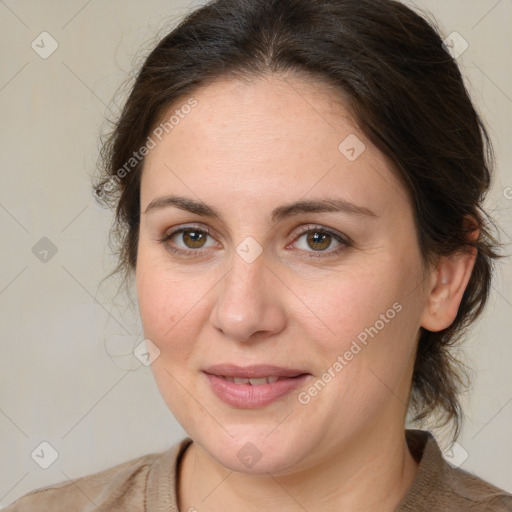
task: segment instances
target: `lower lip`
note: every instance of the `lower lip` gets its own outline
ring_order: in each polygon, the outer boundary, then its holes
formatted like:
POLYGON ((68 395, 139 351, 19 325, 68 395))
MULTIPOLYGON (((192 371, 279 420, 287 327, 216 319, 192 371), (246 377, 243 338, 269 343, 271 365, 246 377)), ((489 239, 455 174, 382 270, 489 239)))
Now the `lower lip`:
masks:
POLYGON ((228 381, 221 377, 205 373, 209 381, 211 388, 218 398, 230 405, 237 408, 246 409, 256 408, 265 406, 286 395, 303 384, 309 375, 308 373, 297 377, 280 379, 274 383, 270 383, 254 386, 250 384, 238 384, 228 381))

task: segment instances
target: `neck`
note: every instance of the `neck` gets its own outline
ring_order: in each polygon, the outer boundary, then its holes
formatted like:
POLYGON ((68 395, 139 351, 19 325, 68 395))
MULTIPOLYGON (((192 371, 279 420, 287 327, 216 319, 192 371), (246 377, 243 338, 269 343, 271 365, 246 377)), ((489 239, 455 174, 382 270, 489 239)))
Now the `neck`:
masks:
POLYGON ((418 464, 409 452, 405 438, 403 427, 391 429, 361 432, 320 464, 297 473, 275 476, 270 473, 255 475, 236 472, 222 466, 194 442, 190 445, 183 456, 180 466, 178 492, 179 510, 208 510, 212 512, 238 512, 267 511, 294 512, 306 510, 324 511, 341 510, 355 512, 366 510, 394 511, 411 485, 417 473, 418 464))

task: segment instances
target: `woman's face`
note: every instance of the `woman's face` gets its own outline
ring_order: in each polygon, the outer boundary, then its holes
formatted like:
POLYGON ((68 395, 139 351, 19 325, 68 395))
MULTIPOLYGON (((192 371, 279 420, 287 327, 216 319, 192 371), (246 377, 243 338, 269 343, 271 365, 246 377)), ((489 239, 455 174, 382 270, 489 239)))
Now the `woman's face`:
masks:
POLYGON ((146 338, 161 351, 151 366, 163 399, 188 434, 218 463, 241 472, 285 474, 298 468, 307 468, 343 450, 359 448, 364 440, 402 430, 410 385, 417 336, 426 299, 423 272, 416 237, 412 208, 404 189, 381 154, 367 140, 329 89, 294 78, 283 79, 273 76, 248 83, 220 80, 194 94, 193 108, 184 107, 189 97, 173 107, 167 117, 178 111, 170 129, 157 131, 156 145, 146 157, 141 186, 141 216, 136 275, 139 308, 146 338), (236 374, 231 368, 215 369, 213 365, 233 365, 248 376, 283 376, 277 383, 232 383, 222 377, 236 374), (243 368, 255 365, 279 367, 256 369, 253 374, 243 368), (179 204, 169 196, 182 198, 179 204))

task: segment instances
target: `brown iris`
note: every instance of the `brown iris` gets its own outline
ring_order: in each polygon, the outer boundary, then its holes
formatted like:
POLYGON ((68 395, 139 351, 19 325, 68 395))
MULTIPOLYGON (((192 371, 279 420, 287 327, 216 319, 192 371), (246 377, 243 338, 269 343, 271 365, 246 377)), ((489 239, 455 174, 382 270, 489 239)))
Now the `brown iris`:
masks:
POLYGON ((317 231, 313 231, 307 234, 307 238, 308 244, 311 244, 312 249, 319 250, 326 249, 329 247, 331 240, 331 235, 323 233, 317 231), (328 243, 325 245, 326 239, 328 243), (315 249, 314 245, 318 246, 315 249))
POLYGON ((183 233, 183 239, 186 245, 189 246, 189 240, 191 244, 189 248, 202 248, 201 241, 203 244, 206 239, 206 233, 199 230, 185 230, 181 233, 183 233), (198 243, 200 245, 194 245, 198 243))

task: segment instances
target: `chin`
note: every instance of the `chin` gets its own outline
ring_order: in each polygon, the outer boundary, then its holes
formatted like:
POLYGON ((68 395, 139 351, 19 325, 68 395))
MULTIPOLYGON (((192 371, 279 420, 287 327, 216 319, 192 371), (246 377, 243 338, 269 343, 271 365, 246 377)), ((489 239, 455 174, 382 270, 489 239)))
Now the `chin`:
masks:
POLYGON ((259 475, 271 474, 286 474, 288 469, 298 463, 303 456, 302 451, 307 451, 304 440, 285 431, 274 431, 269 437, 270 428, 265 424, 259 429, 253 426, 242 425, 232 426, 227 429, 233 437, 224 432, 221 436, 198 435, 194 436, 189 434, 209 456, 228 469, 242 473, 259 475), (297 446, 301 449, 299 453, 297 446))

